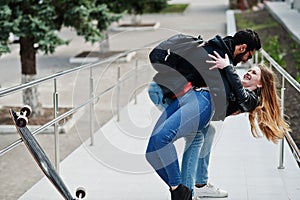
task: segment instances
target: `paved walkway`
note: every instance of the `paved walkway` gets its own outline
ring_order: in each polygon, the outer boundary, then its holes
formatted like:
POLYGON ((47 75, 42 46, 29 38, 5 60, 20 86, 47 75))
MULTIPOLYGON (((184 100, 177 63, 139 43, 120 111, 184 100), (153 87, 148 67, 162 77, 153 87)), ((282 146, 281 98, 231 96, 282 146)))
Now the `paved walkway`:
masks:
MULTIPOLYGON (((168 189, 149 167, 144 158, 146 143, 152 128, 159 113, 149 100, 145 90, 138 97, 138 104, 130 104, 122 110, 120 123, 113 118, 95 133, 95 146, 90 146, 88 141, 84 143, 64 160, 61 164, 61 175, 73 194, 78 185, 85 187, 88 193, 86 200, 99 199, 169 199, 168 189)), ((291 153, 286 145, 285 164, 286 168, 282 170, 277 169, 278 163, 279 147, 263 139, 255 139, 251 136, 245 115, 226 119, 224 123, 214 122, 215 127, 219 130, 213 147, 212 158, 210 170, 210 181, 217 186, 228 191, 230 196, 226 199, 238 200, 251 199, 270 199, 274 200, 297 199, 300 195, 300 172, 291 153)), ((111 33, 112 40, 111 49, 118 50, 136 48, 160 40, 177 31, 195 35, 201 33, 206 40, 217 34, 226 35, 226 17, 227 1, 221 0, 213 0, 206 2, 195 0, 190 0, 190 6, 184 14, 148 15, 143 16, 144 21, 160 21, 161 25, 160 30, 152 31, 117 33, 111 33)), ((47 179, 43 178, 19 199, 25 200, 32 199, 60 199, 59 195, 47 179)), ((79 39, 70 43, 71 47, 63 47, 59 49, 57 54, 65 58, 77 54, 81 49, 94 47, 89 44, 85 44, 79 39)), ((184 141, 178 141, 177 146, 181 155, 184 141)), ((40 72, 50 73, 48 66, 40 68, 40 72)), ((87 131, 87 127, 83 122, 81 131, 87 131)), ((62 33, 67 37, 73 36, 67 31, 62 33)), ((171 2, 185 2, 177 0, 171 2)), ((70 80, 66 79, 68 85, 70 80)))
MULTIPOLYGON (((150 15, 143 16, 142 20, 146 22, 159 21, 161 25, 159 29, 154 31, 144 31, 110 32, 110 46, 111 50, 125 50, 137 48, 141 51, 149 52, 149 47, 144 48, 145 45, 161 40, 170 36, 177 32, 181 32, 195 35, 201 33, 207 39, 217 34, 226 35, 225 26, 226 22, 225 11, 228 7, 223 0, 214 0, 208 3, 194 0, 186 13, 182 14, 150 15), (199 18, 203 15, 209 19, 199 18)), ((0 157, 0 190, 10 192, 0 194, 0 199, 11 200, 16 199, 40 179, 43 175, 23 145, 19 145, 16 149, 0 157), (22 163, 22 167, 20 170, 20 163, 22 163)), ((69 59, 74 56, 83 51, 89 51, 98 50, 98 44, 93 45, 89 43, 85 43, 82 37, 78 37, 74 31, 67 28, 65 28, 59 33, 62 38, 72 40, 68 46, 60 46, 53 55, 44 55, 39 53, 37 56, 37 77, 44 77, 53 73, 73 68, 76 64, 70 64, 69 59)), ((57 80, 59 97, 59 106, 72 106, 79 105, 88 93, 87 89, 89 82, 88 72, 82 71, 70 76, 65 76, 64 78, 57 80)), ((4 88, 20 84, 20 71, 21 67, 18 52, 19 52, 18 45, 14 44, 11 47, 12 53, 1 56, 0 69, 0 82, 1 88, 4 88)), ((81 143, 83 139, 88 133, 89 114, 85 111, 82 117, 77 121, 77 125, 72 128, 67 134, 60 135, 60 151, 62 159, 71 152, 81 143)), ((100 90, 111 85, 111 81, 116 80, 117 71, 113 67, 111 71, 106 65, 94 71, 95 75, 95 87, 100 90)), ((95 129, 109 119, 113 113, 112 100, 105 97, 98 100, 104 102, 101 108, 96 107, 97 117, 97 121, 95 124, 95 129)), ((40 97, 41 103, 45 106, 52 106, 53 80, 39 86, 40 97)), ((53 135, 39 134, 37 138, 53 162, 54 160, 54 142, 53 135)), ((0 99, 0 104, 9 106, 22 105, 22 93, 16 93, 16 94, 0 99)), ((0 143, 1 147, 9 144, 19 137, 17 134, 1 134, 1 139, 0 143)), ((139 66, 142 68, 144 64, 148 63, 147 54, 139 54, 139 66)), ((129 68, 128 65, 135 66, 135 61, 122 66, 121 72, 124 73, 123 68, 129 68)), ((128 16, 123 20, 131 20, 128 16)), ((146 82, 151 79, 145 79, 146 82)))
MULTIPOLYGON (((152 170, 144 158, 144 154, 149 135, 159 113, 150 101, 145 90, 138 97, 137 104, 131 103, 121 111, 120 122, 113 118, 95 134, 95 146, 89 146, 89 140, 76 150, 61 163, 61 175, 73 193, 79 185, 85 187, 87 191, 87 200, 109 199, 144 200, 165 200, 170 199, 168 188, 152 170)), ((210 169, 210 182, 228 191, 230 200, 268 200, 297 200, 300 195, 300 176, 299 169, 286 144, 285 163, 286 169, 277 170, 279 146, 269 142, 264 138, 255 140, 250 133, 248 122, 245 115, 226 118, 225 123, 217 122, 213 123, 217 130, 212 152, 212 157, 210 169)), ((60 199, 60 196, 47 179, 45 177, 20 198, 20 200, 37 199, 51 200, 60 199)), ((179 140, 176 144, 179 155, 182 155, 183 145, 183 140, 179 140)))

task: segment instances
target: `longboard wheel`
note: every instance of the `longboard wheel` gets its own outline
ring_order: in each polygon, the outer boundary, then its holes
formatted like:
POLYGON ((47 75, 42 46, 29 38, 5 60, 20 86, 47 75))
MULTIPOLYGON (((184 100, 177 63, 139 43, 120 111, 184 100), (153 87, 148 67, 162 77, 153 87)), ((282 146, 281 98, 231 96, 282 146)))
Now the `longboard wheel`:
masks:
POLYGON ((86 192, 84 188, 82 187, 80 187, 76 189, 76 193, 75 194, 77 198, 82 199, 86 196, 86 192))
POLYGON ((22 113, 24 113, 26 117, 30 116, 32 112, 32 110, 30 106, 28 105, 26 105, 22 107, 20 111, 20 113, 24 114, 22 113))
POLYGON ((23 116, 19 116, 17 120, 16 121, 16 125, 19 127, 25 127, 27 125, 28 121, 28 119, 27 118, 23 116))

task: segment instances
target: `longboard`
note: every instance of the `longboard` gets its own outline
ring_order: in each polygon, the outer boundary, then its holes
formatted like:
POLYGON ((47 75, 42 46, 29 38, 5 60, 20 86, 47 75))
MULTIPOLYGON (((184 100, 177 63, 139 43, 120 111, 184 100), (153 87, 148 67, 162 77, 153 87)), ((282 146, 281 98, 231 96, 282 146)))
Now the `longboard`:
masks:
POLYGON ((78 198, 74 198, 71 194, 61 178, 56 171, 51 162, 44 151, 30 131, 26 126, 28 122, 28 117, 31 113, 31 108, 27 106, 24 106, 19 113, 11 109, 10 110, 11 117, 19 134, 30 153, 33 157, 35 161, 46 176, 62 196, 64 199, 68 200, 83 199, 86 194, 84 188, 78 188, 76 191, 76 197, 78 198))

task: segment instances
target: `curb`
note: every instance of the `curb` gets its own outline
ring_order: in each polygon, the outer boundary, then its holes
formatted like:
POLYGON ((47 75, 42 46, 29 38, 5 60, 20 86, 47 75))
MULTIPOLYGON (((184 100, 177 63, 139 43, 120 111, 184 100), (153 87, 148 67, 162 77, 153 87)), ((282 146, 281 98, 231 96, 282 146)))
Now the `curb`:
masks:
MULTIPOLYGON (((82 64, 91 63, 97 62, 103 59, 104 58, 94 57, 71 57, 69 60, 70 63, 78 63, 82 64)), ((136 54, 136 52, 134 51, 132 52, 131 52, 117 59, 119 60, 116 61, 121 62, 130 62, 132 59, 136 54)))
POLYGON ((226 20, 227 24, 226 27, 227 35, 233 36, 236 32, 236 25, 235 18, 234 14, 237 12, 238 12, 240 11, 232 10, 227 10, 226 13, 226 20))
POLYGON ((145 27, 147 26, 142 27, 144 26, 138 27, 122 27, 120 26, 112 27, 108 30, 115 32, 131 31, 142 31, 155 30, 159 28, 160 27, 160 23, 159 22, 155 22, 153 26, 147 27, 149 26, 145 27))

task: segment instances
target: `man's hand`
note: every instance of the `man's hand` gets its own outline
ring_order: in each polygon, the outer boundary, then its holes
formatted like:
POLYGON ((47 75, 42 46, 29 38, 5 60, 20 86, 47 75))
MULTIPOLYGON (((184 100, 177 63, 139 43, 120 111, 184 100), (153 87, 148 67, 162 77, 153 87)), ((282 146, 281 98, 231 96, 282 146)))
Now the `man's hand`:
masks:
POLYGON ((214 60, 208 60, 205 62, 209 63, 216 64, 208 69, 210 70, 217 69, 222 69, 230 65, 230 62, 227 54, 225 54, 225 58, 222 58, 215 50, 214 52, 215 56, 210 54, 208 54, 209 57, 213 59, 214 60))
POLYGON ((237 111, 236 111, 229 116, 232 116, 237 115, 241 113, 241 111, 239 110, 237 111))

